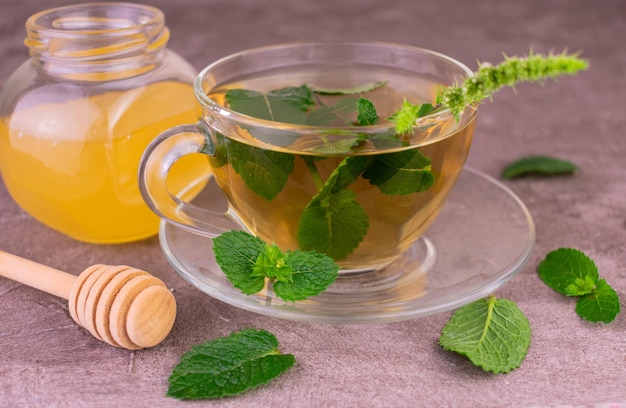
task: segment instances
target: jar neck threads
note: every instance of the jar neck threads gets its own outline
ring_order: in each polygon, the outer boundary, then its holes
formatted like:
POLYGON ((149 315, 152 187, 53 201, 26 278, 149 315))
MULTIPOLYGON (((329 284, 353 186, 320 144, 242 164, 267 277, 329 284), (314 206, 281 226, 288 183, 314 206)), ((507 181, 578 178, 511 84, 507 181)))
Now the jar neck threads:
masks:
POLYGON ((56 8, 40 12, 30 17, 26 22, 27 36, 24 42, 29 48, 33 61, 41 66, 49 75, 60 76, 68 79, 86 81, 107 81, 135 76, 152 70, 159 64, 169 39, 169 33, 163 13, 158 8, 130 3, 90 3, 56 8))

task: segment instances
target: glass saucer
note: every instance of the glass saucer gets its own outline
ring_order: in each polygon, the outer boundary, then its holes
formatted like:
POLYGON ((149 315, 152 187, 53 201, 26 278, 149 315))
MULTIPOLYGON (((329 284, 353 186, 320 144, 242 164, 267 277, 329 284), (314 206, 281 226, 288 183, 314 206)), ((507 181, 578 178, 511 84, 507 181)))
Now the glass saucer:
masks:
MULTIPOLYGON (((211 239, 162 220, 160 230, 160 242, 165 256, 185 280, 208 295, 239 308, 273 317, 301 321, 324 323, 373 323, 397 321, 426 316, 454 309, 490 294, 514 277, 527 262, 534 246, 535 232, 531 215, 518 197, 500 182, 477 170, 465 167, 440 214, 424 235, 407 252, 405 256, 380 271, 340 276, 324 293, 303 301, 285 302, 274 296, 270 287, 254 295, 244 295, 227 280, 214 259, 211 239)), ((199 195, 194 201, 195 206, 227 208, 223 197, 214 191, 199 195)), ((234 222, 232 229, 241 229, 234 222)))

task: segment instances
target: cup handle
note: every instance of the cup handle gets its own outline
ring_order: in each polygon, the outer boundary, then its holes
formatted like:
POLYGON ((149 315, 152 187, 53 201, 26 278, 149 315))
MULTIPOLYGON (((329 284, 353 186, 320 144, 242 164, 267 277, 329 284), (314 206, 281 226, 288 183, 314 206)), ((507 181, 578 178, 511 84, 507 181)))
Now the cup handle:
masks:
POLYGON ((215 146, 210 130, 205 127, 203 121, 196 124, 182 125, 173 127, 159 134, 148 146, 144 152, 139 165, 139 186, 142 197, 151 210, 168 222, 195 233, 206 236, 213 237, 230 230, 242 228, 226 212, 222 213, 205 209, 185 201, 171 193, 167 188, 167 176, 171 168, 177 160, 186 155, 196 153, 213 155, 215 151, 215 146))

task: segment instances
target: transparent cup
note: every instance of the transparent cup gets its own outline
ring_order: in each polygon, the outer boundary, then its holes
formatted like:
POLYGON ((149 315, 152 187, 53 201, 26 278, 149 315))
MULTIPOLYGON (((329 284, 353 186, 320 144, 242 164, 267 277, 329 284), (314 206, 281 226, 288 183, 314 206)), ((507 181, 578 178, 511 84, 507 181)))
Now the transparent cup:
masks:
MULTIPOLYGON (((461 172, 470 148, 477 114, 477 107, 469 106, 457 121, 447 110, 420 118, 410 133, 397 135, 393 124, 385 119, 401 106, 405 97, 413 103, 435 103, 438 88, 461 81, 472 73, 464 65, 442 54, 419 48, 383 43, 296 43, 249 50, 220 59, 201 71, 193 84, 199 115, 198 123, 173 127, 159 135, 145 151, 140 165, 139 182, 142 194, 149 207, 171 226, 205 237, 216 236, 236 226, 286 250, 298 248, 326 253, 335 259, 345 276, 383 270, 406 254, 437 216, 461 172), (272 91, 303 85, 316 91, 314 110, 335 109, 347 100, 362 96, 372 101, 381 119, 376 124, 361 126, 350 121, 345 124, 320 124, 309 117, 292 124, 283 121, 268 102, 270 117, 260 118, 237 111, 226 101, 229 89, 252 89, 267 98, 272 91), (227 201, 226 211, 219 211, 187 201, 183 195, 168 191, 167 176, 175 162, 182 157, 197 153, 206 155, 211 176, 227 201), (339 91, 340 95, 328 95, 325 91, 339 91)), ((189 179, 190 189, 199 181, 189 179)))

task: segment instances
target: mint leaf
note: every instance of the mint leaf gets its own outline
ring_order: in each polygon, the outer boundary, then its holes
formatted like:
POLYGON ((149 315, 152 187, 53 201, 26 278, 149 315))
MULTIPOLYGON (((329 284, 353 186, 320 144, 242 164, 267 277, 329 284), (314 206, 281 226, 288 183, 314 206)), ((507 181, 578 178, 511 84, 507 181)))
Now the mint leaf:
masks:
POLYGON ((274 244, 268 245, 259 238, 242 231, 228 231, 213 239, 213 247, 217 262, 224 273, 234 286, 246 294, 252 294, 261 291, 265 285, 266 277, 274 286, 274 290, 277 296, 286 301, 302 300, 320 293, 333 283, 338 275, 339 267, 328 256, 318 253, 299 250, 282 252, 280 248, 274 244))
POLYGON ((590 258, 581 251, 571 248, 560 248, 547 254, 546 258, 540 263, 538 269, 540 278, 552 289, 566 296, 576 296, 585 294, 583 290, 589 286, 588 282, 592 282, 595 285, 599 277, 596 265, 590 258))
POLYGON ((574 172, 578 169, 576 165, 568 161, 558 159, 546 156, 532 156, 523 158, 512 163, 503 170, 502 177, 506 179, 510 179, 532 174, 555 175, 569 174, 574 172))
POLYGON ((249 188, 254 192, 269 201, 273 200, 283 189, 289 176, 292 172, 294 167, 294 156, 290 154, 258 148, 230 139, 228 140, 228 151, 231 164, 235 170, 241 177, 249 188))
POLYGON ((363 208, 356 200, 356 194, 352 191, 347 189, 315 197, 305 208, 300 219, 298 234, 298 245, 304 250, 313 250, 327 255, 336 260, 344 259, 360 244, 369 227, 369 220, 367 214, 363 208))
POLYGON ((365 98, 361 97, 357 103, 358 114, 357 121, 358 126, 365 126, 372 125, 376 123, 378 119, 378 115, 374 106, 372 102, 365 98))
POLYGON ((234 286, 246 294, 252 294, 261 291, 265 285, 265 280, 264 276, 255 276, 253 273, 259 255, 265 251, 266 244, 259 238, 242 231, 230 231, 224 233, 213 239, 213 249, 217 262, 224 273, 234 286))
POLYGON ((423 155, 416 149, 411 149, 394 153, 385 154, 372 156, 372 160, 363 174, 363 178, 368 179, 372 185, 376 185, 384 193, 390 195, 401 195, 424 191, 430 188, 434 182, 434 176, 431 170, 431 162, 429 158, 423 155))
POLYGON ((305 85, 298 87, 288 87, 271 91, 266 94, 256 91, 241 89, 232 89, 227 92, 225 97, 229 107, 233 110, 256 118, 280 122, 295 124, 306 124, 307 112, 314 104, 311 89, 305 85))
POLYGON ((356 194, 346 188, 358 178, 369 162, 369 157, 352 156, 343 160, 331 174, 318 193, 305 208, 300 218, 298 234, 298 246, 304 250, 313 250, 327 255, 336 260, 344 259, 360 244, 369 227, 369 219, 364 209, 356 200, 356 194))
POLYGON ((286 262, 293 270, 291 277, 291 281, 277 281, 274 285, 274 290, 277 296, 284 300, 291 301, 302 300, 320 293, 327 289, 337 278, 339 268, 330 257, 315 252, 295 251, 288 251, 286 254, 286 262))
POLYGON ((469 358, 473 364, 493 373, 505 373, 519 367, 525 357, 530 344, 531 329, 528 320, 514 302, 506 299, 498 299, 491 296, 486 299, 481 299, 465 306, 456 311, 443 329, 439 341, 440 345, 446 350, 455 352, 469 358))
POLYGON ((278 348, 278 341, 274 335, 264 330, 245 329, 225 337, 212 340, 205 343, 193 346, 190 351, 184 354, 168 379, 169 385, 166 396, 182 399, 196 399, 219 398, 226 396, 233 396, 266 383, 284 372, 295 364, 295 357, 290 354, 281 354, 278 348))
POLYGON ((609 323, 614 320, 617 315, 620 311, 620 304, 618 296, 615 290, 602 278, 597 283, 592 292, 581 297, 578 301, 575 309, 577 314, 581 317, 592 322, 598 322, 609 323))

